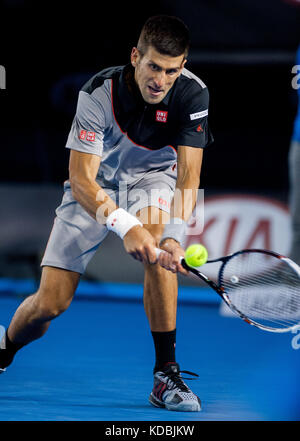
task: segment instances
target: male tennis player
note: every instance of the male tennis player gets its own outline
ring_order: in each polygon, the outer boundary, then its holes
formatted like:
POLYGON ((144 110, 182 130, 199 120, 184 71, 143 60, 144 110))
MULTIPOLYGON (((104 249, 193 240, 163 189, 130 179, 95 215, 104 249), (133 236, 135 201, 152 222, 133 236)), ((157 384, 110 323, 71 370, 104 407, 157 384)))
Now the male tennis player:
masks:
POLYGON ((65 183, 62 203, 57 209, 54 224, 41 265, 43 269, 40 286, 37 293, 25 299, 16 312, 1 343, 0 368, 4 371, 20 348, 43 335, 53 319, 66 310, 72 299, 80 278, 90 260, 108 233, 112 231, 120 237, 128 254, 143 262, 145 269, 144 292, 144 304, 155 346, 154 386, 150 398, 152 405, 178 411, 200 411, 200 399, 183 382, 175 356, 177 293, 177 272, 187 274, 178 261, 184 252, 181 246, 185 233, 187 221, 194 208, 199 181, 203 149, 212 139, 208 126, 208 92, 204 82, 184 68, 189 46, 189 33, 182 21, 171 16, 154 16, 145 23, 136 47, 132 48, 130 65, 104 69, 88 81, 80 91, 76 113, 66 145, 70 149, 69 180, 65 183), (182 195, 187 188, 187 196, 181 204, 174 204, 174 188, 182 195), (167 252, 157 260, 155 249, 158 245, 167 252), (126 191, 118 191, 126 184, 126 191))

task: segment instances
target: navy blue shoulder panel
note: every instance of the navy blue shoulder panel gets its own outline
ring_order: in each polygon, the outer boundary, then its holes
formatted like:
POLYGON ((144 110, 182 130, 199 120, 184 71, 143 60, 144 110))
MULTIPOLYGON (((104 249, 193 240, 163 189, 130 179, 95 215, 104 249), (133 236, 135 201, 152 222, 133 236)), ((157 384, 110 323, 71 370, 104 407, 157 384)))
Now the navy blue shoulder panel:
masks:
POLYGON ((123 70, 124 66, 117 66, 113 67, 110 67, 103 70, 99 72, 92 77, 85 83, 81 89, 83 91, 89 94, 90 94, 97 88, 102 86, 105 80, 113 78, 114 76, 119 74, 123 70))

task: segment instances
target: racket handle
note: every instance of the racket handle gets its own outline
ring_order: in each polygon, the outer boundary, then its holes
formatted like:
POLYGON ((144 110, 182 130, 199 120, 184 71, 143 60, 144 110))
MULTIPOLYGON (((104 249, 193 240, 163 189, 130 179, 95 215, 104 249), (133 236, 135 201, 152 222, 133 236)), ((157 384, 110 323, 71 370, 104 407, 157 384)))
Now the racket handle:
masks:
MULTIPOLYGON (((155 248, 156 255, 157 259, 161 253, 167 253, 167 251, 157 248, 155 248)), ((184 257, 180 257, 180 262, 181 264, 184 259, 184 257)))
POLYGON ((157 259, 159 256, 163 251, 162 249, 156 248, 155 249, 157 259))

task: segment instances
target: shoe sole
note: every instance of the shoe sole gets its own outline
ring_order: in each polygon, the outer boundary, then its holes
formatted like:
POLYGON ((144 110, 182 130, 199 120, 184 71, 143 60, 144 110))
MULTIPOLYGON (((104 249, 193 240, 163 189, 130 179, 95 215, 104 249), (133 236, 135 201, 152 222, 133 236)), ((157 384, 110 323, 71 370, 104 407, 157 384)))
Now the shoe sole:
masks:
POLYGON ((201 406, 199 402, 194 401, 182 402, 178 404, 174 405, 170 404, 166 404, 159 400, 151 393, 149 399, 149 401, 153 406, 161 408, 166 408, 167 410, 176 411, 182 411, 191 412, 197 411, 197 412, 201 411, 201 406))

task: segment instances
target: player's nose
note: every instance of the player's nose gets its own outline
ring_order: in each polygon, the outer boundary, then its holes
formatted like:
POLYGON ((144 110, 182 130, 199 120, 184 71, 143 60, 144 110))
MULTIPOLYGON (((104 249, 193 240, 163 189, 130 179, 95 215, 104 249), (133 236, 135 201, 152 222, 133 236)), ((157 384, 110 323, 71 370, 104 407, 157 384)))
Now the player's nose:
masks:
POLYGON ((163 72, 159 72, 156 76, 154 80, 155 86, 157 88, 163 88, 165 86, 166 80, 165 73, 163 72))

